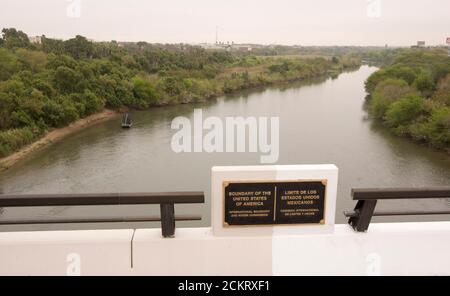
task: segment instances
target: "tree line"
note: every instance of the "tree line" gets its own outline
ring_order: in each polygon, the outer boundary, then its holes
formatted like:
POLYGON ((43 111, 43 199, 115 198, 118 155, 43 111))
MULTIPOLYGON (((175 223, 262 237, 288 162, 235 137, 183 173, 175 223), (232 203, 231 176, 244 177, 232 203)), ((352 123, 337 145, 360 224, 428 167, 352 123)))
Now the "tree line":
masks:
POLYGON ((405 49, 397 51, 392 63, 382 68, 369 77, 366 83, 366 89, 369 94, 368 99, 368 109, 370 114, 392 130, 397 135, 409 137, 419 142, 426 143, 435 147, 449 151, 450 143, 450 60, 446 49, 405 49))

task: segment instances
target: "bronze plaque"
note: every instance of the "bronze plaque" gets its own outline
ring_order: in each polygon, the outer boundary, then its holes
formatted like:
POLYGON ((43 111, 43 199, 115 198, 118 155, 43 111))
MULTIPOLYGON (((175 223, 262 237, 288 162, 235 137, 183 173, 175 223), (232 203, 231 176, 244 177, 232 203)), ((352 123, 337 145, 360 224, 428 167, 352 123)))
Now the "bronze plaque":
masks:
POLYGON ((230 226, 284 225, 301 224, 324 224, 326 191, 326 180, 319 180, 317 181, 291 181, 269 182, 224 182, 224 226, 230 226))

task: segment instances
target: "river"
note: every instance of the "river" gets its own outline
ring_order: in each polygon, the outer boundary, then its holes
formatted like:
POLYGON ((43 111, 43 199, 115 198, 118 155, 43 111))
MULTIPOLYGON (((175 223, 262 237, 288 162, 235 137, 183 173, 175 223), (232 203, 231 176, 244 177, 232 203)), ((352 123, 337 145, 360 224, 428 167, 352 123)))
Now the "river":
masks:
MULTIPOLYGON (((448 186, 450 182, 450 157, 446 154, 394 136, 368 118, 363 108, 365 97, 364 82, 377 68, 363 65, 359 70, 345 73, 334 79, 319 79, 263 89, 252 90, 212 100, 206 103, 156 108, 146 111, 133 112, 134 126, 129 130, 122 130, 118 118, 88 128, 34 154, 0 175, 0 193, 66 193, 113 192, 205 191, 207 201, 205 205, 176 205, 176 214, 200 214, 204 217, 202 222, 184 222, 177 225, 190 226, 204 226, 210 224, 210 168, 216 165, 259 165, 260 153, 173 153, 170 144, 171 138, 175 131, 170 128, 172 119, 181 115, 192 118, 194 108, 202 108, 204 117, 217 116, 223 118, 227 116, 280 116, 280 154, 278 164, 310 164, 333 163, 339 167, 339 181, 336 223, 346 223, 342 212, 354 208, 349 191, 354 187, 448 186)), ((109 207, 62 207, 5 209, 0 214, 0 219, 33 218, 49 218, 124 215, 153 215, 158 213, 158 206, 139 206, 109 207)), ((146 227, 156 225, 152 223, 131 223, 133 224, 64 225, 2 226, 0 230, 72 229, 146 227)), ((450 208, 450 202, 446 200, 427 201, 417 200, 408 202, 382 202, 379 209, 423 209, 450 208)), ((375 221, 397 221, 449 219, 445 216, 438 217, 378 218, 375 221)))

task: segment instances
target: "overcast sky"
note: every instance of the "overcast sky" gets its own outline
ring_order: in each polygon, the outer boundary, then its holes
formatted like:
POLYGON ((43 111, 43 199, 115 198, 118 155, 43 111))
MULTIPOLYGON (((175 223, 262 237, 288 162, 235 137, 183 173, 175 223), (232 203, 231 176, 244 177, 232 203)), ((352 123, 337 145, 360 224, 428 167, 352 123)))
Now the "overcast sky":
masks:
POLYGON ((28 34, 67 39, 79 34, 97 40, 141 41, 168 43, 214 43, 217 26, 220 41, 232 41, 239 43, 322 45, 392 45, 409 46, 421 39, 431 45, 444 44, 446 37, 450 37, 450 0, 259 0, 38 0, 0 0, 0 28, 13 27, 22 30, 28 34))

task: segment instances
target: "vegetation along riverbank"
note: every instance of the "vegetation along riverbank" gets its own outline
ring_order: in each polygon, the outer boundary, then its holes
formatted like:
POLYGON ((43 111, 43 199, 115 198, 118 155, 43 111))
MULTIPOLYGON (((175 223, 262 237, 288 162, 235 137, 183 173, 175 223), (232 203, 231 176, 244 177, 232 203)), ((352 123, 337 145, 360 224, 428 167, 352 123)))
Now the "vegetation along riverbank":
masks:
POLYGON ((134 43, 118 42, 91 42, 81 35, 65 41, 41 37, 39 43, 32 43, 25 33, 12 28, 2 30, 0 41, 0 158, 5 157, 38 140, 50 130, 64 127, 78 120, 100 112, 105 108, 116 110, 124 107, 142 109, 157 106, 202 101, 210 98, 242 89, 327 75, 336 75, 346 69, 360 65, 361 58, 358 52, 351 53, 347 50, 334 55, 320 54, 309 51, 304 55, 284 54, 282 48, 251 54, 247 52, 234 53, 223 50, 207 50, 200 47, 182 44, 172 45, 150 44, 143 42, 134 43))
POLYGON ((30 154, 41 149, 50 144, 58 141, 62 139, 67 136, 77 132, 84 128, 110 119, 114 117, 119 115, 119 113, 113 110, 106 109, 102 111, 94 114, 93 114, 81 119, 79 119, 65 127, 61 128, 57 128, 49 131, 44 134, 40 139, 32 143, 21 148, 15 152, 6 157, 0 159, 0 172, 9 168, 30 154))
POLYGON ((446 49, 404 49, 398 51, 392 63, 383 67, 369 78, 366 83, 366 89, 369 94, 368 99, 368 112, 375 118, 380 121, 396 134, 400 136, 405 136, 415 140, 446 151, 450 154, 450 59, 446 49))

